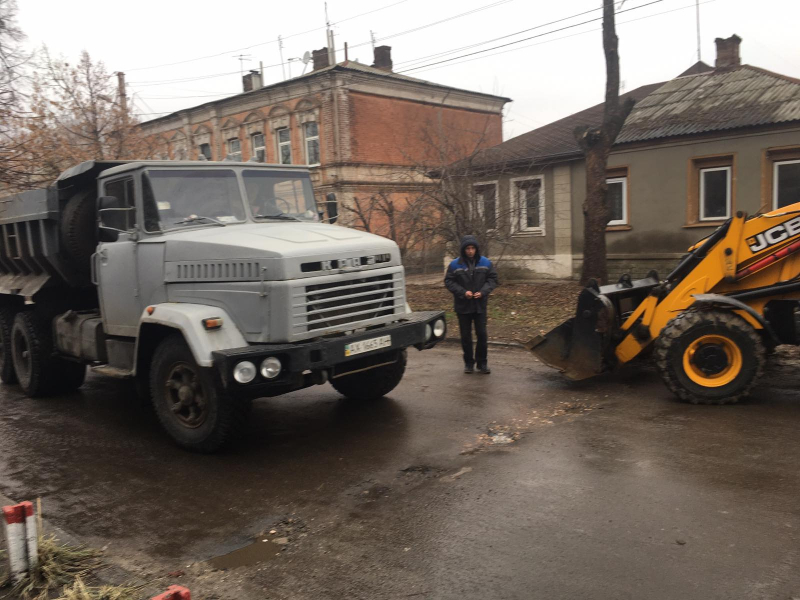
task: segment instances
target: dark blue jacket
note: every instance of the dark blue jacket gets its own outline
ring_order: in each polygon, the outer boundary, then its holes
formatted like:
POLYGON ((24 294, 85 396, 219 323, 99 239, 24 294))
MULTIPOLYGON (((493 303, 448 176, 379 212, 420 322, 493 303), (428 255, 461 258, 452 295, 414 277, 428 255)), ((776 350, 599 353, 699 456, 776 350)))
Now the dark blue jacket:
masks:
POLYGON ((469 313, 486 313, 488 295, 498 286, 498 279, 497 274, 490 260, 480 254, 480 250, 476 237, 468 235, 462 239, 460 249, 460 257, 452 261, 447 269, 444 283, 446 287, 454 296, 454 308, 456 313, 464 314, 469 313), (470 245, 476 246, 476 253, 473 259, 468 259, 465 254, 465 248, 470 245), (465 296, 467 291, 480 292, 482 296, 480 299, 469 299, 465 296))

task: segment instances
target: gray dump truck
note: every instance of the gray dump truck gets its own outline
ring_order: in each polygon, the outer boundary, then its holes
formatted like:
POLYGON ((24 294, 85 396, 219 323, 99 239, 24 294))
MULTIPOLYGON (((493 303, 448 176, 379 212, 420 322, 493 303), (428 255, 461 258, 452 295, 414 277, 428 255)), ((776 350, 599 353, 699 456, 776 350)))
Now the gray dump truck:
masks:
POLYGON ((130 380, 151 399, 162 426, 180 446, 210 453, 230 441, 245 421, 252 399, 278 395, 329 381, 343 396, 364 400, 381 397, 396 387, 404 374, 407 348, 428 349, 445 337, 446 328, 443 312, 411 312, 405 298, 404 272, 397 245, 388 239, 323 222, 336 219, 335 198, 326 200, 328 217, 318 211, 307 168, 233 162, 87 161, 64 172, 51 187, 0 198, 0 378, 6 384, 17 384, 30 397, 72 392, 84 383, 87 366, 97 373, 130 380))

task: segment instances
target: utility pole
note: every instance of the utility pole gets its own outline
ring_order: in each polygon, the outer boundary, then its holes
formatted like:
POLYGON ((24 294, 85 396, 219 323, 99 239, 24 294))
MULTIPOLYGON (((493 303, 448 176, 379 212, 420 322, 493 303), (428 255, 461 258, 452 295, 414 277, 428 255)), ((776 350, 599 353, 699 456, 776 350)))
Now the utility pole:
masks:
POLYGON ((328 62, 331 66, 336 64, 336 57, 334 41, 334 36, 328 14, 327 2, 324 3, 325 11, 325 15, 327 31, 328 62))
POLYGON ((696 0, 696 17, 697 39, 697 58, 699 63, 701 60, 701 44, 700 21, 700 9, 699 0, 696 0))
POLYGON ((127 117, 127 100, 126 93, 125 72, 117 72, 118 84, 118 90, 119 104, 123 113, 123 118, 126 119, 127 117))
POLYGON ((283 56, 283 46, 282 37, 279 35, 278 37, 279 51, 281 66, 282 68, 283 78, 284 82, 286 79, 286 73, 283 56))

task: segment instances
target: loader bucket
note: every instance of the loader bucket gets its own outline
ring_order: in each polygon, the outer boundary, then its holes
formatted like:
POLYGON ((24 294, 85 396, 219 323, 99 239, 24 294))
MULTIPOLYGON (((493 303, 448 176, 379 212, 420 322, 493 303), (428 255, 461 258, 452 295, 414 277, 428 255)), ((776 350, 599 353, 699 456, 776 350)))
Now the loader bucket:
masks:
POLYGON ((602 373, 614 366, 614 335, 619 325, 617 315, 623 315, 634 309, 658 283, 658 275, 653 272, 645 279, 633 281, 627 276, 623 276, 618 283, 599 288, 594 282, 582 290, 579 295, 575 317, 571 318, 544 335, 538 336, 525 344, 543 363, 559 370, 572 380, 582 380, 602 373))

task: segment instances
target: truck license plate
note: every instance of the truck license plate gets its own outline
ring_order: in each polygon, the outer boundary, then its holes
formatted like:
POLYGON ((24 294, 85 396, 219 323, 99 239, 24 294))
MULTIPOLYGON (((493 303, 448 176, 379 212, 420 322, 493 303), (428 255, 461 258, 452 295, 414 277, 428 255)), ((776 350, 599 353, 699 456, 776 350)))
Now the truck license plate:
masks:
POLYGON ((391 335, 363 340, 345 345, 345 356, 347 357, 372 351, 392 346, 391 345, 391 335))

